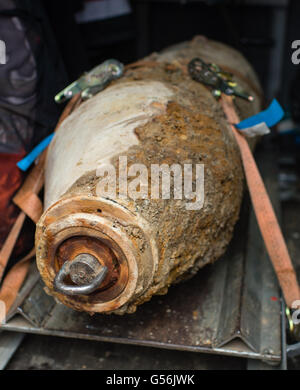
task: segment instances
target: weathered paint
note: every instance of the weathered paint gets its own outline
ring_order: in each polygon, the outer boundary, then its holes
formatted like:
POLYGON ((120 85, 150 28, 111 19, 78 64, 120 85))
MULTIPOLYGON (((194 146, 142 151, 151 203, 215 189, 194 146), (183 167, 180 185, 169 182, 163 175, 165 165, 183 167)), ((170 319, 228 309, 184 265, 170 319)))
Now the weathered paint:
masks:
POLYGON ((45 201, 46 209, 37 226, 36 243, 38 267, 49 292, 62 302, 75 309, 91 312, 113 312, 121 314, 135 311, 137 305, 147 301, 155 294, 165 294, 171 284, 193 275, 198 269, 220 257, 224 252, 232 236, 233 228, 238 218, 243 190, 243 173, 238 148, 220 106, 207 88, 191 79, 185 70, 185 66, 189 60, 196 56, 236 70, 235 78, 255 96, 253 104, 237 98, 235 102, 241 118, 255 114, 260 108, 260 88, 253 70, 243 57, 236 51, 224 45, 200 38, 148 57, 155 66, 146 65, 128 69, 124 77, 103 92, 80 106, 64 121, 49 150, 46 171, 45 201), (205 165, 205 198, 202 210, 189 211, 185 207, 185 201, 173 199, 168 200, 158 199, 105 199, 97 195, 97 167, 100 162, 109 162, 117 168, 119 155, 127 155, 128 166, 134 163, 142 163, 150 170, 150 164, 200 163, 205 165), (104 282, 104 288, 88 296, 69 297, 54 291, 53 280, 63 262, 80 253, 92 253, 103 265, 106 260, 100 256, 97 250, 98 239, 114 252, 117 264, 104 282), (118 280, 110 284, 116 274, 118 280))
POLYGON ((55 202, 65 191, 69 187, 86 172, 93 170, 102 163, 109 162, 112 157, 120 153, 126 153, 129 148, 139 142, 135 132, 135 128, 144 124, 156 115, 161 114, 167 102, 175 92, 158 81, 140 81, 135 83, 125 83, 121 85, 116 85, 108 88, 80 106, 73 114, 65 120, 53 140, 49 149, 45 183, 47 189, 45 199, 45 207, 47 208, 55 202))

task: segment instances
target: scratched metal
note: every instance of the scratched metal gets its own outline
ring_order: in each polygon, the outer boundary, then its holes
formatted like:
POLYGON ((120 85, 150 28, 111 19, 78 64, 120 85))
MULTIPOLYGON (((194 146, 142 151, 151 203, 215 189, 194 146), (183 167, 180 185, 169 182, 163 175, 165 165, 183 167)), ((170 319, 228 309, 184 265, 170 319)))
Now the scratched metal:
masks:
MULTIPOLYGON (((91 315, 74 311, 56 302, 44 292, 41 279, 32 283, 29 295, 25 285, 23 290, 27 291, 24 301, 18 307, 15 315, 3 327, 8 330, 114 342, 190 351, 220 354, 258 359, 279 364, 281 357, 281 326, 279 290, 278 284, 263 244, 253 212, 249 211, 247 199, 243 207, 240 220, 236 227, 234 237, 223 259, 200 270, 196 276, 186 282, 171 287, 167 295, 153 297, 151 301, 140 306, 136 313, 122 316, 112 315, 91 315)), ((274 181, 269 178, 274 175, 268 175, 266 185, 273 200, 276 204, 274 181)), ((266 165, 269 173, 273 170, 266 165)))

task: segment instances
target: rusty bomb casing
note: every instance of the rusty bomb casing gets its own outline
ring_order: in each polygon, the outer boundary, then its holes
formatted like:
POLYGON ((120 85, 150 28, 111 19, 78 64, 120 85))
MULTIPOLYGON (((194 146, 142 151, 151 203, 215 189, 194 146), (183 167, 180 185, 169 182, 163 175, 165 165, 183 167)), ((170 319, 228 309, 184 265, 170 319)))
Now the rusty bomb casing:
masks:
POLYGON ((193 274, 203 266, 216 260, 223 254, 232 236, 234 226, 238 218, 243 190, 243 171, 238 148, 220 105, 207 87, 191 79, 185 67, 192 58, 199 57, 207 62, 214 63, 233 73, 236 81, 254 96, 254 102, 249 102, 239 98, 235 99, 236 109, 242 119, 255 114, 261 109, 261 91, 256 75, 249 64, 239 52, 223 44, 199 36, 192 40, 167 49, 159 54, 154 53, 135 66, 128 67, 123 77, 87 101, 80 104, 62 123, 49 147, 45 172, 45 210, 37 225, 36 238, 37 265, 49 293, 64 304, 74 309, 94 313, 133 313, 138 305, 149 300, 155 294, 165 294, 171 284, 193 274), (188 210, 181 199, 132 199, 128 197, 112 199, 100 196, 97 191, 99 165, 108 163, 119 169, 119 156, 126 156, 128 168, 135 163, 143 164, 151 170, 150 164, 204 164, 204 204, 200 210, 188 210), (69 286, 82 285, 93 280, 99 267, 106 270, 99 288, 89 293, 69 295, 57 290, 54 286, 54 280, 65 265, 70 264, 69 274, 61 275, 61 281, 69 286))

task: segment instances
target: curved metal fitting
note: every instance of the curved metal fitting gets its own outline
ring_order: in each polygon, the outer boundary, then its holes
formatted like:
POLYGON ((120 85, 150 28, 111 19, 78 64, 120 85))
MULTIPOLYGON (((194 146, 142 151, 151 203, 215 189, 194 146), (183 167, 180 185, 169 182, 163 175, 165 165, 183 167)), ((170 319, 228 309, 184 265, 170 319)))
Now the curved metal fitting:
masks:
POLYGON ((95 291, 105 279, 108 269, 106 266, 102 266, 95 257, 89 254, 80 254, 72 261, 66 261, 55 277, 54 282, 54 286, 55 290, 67 295, 87 295, 95 291), (77 286, 71 285, 67 285, 63 280, 69 275, 72 281, 77 284, 77 286))

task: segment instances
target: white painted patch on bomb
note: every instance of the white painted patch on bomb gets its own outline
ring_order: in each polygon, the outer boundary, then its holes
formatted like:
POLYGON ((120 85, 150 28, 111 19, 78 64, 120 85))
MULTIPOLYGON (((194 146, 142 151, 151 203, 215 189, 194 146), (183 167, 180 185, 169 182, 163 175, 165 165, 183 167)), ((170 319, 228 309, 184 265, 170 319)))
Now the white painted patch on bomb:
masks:
POLYGON ((46 209, 52 204, 85 173, 96 169, 99 164, 109 162, 111 158, 121 154, 125 155, 130 147, 140 143, 134 131, 138 127, 145 124, 155 116, 162 114, 166 109, 167 104, 174 94, 173 89, 166 87, 162 82, 148 80, 131 82, 116 85, 108 88, 83 104, 63 122, 53 139, 48 151, 45 182, 46 181, 45 205, 46 209))

